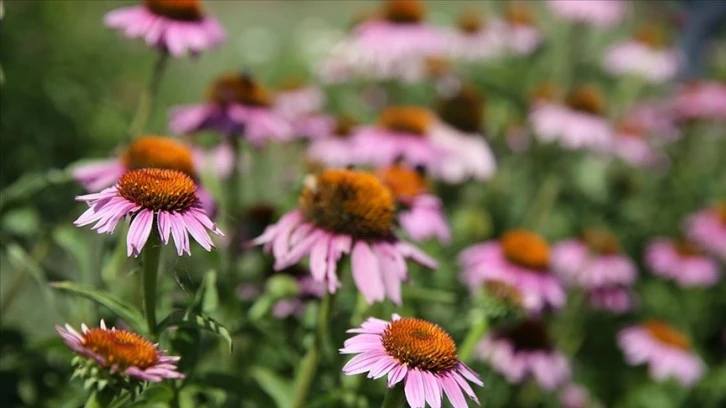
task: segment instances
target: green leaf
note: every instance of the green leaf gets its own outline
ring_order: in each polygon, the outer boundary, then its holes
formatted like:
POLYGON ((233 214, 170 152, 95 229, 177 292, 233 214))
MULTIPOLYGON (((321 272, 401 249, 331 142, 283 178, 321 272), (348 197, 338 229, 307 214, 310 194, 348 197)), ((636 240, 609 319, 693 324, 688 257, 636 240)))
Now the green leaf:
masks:
POLYGON ((45 189, 49 186, 56 184, 62 184, 72 181, 72 175, 70 171, 55 169, 51 169, 44 172, 33 173, 25 175, 12 184, 0 191, 0 211, 4 211, 11 204, 16 201, 21 201, 27 199, 45 189))
POLYGON ((142 315, 137 309, 120 299, 111 294, 83 285, 78 284, 68 281, 50 283, 51 287, 79 295, 95 302, 109 309, 125 321, 137 331, 140 332, 145 332, 145 321, 142 315))
POLYGON ((9 244, 7 250, 8 261, 12 267, 21 273, 28 273, 39 285, 49 304, 53 304, 53 294, 47 288, 47 280, 44 272, 38 262, 44 258, 49 250, 48 242, 42 241, 36 245, 31 254, 27 252, 20 246, 14 243, 9 244))
POLYGON ((171 313, 161 322, 157 326, 156 333, 159 333, 165 329, 171 327, 175 327, 194 328, 211 332, 221 336, 228 344, 229 351, 231 354, 233 347, 232 339, 227 329, 222 325, 213 319, 207 316, 181 310, 176 310, 171 313))
POLYGON ((252 367, 249 371, 250 375, 258 384, 275 402, 278 408, 287 408, 292 407, 293 401, 293 391, 292 384, 274 373, 274 372, 266 368, 260 367, 252 367))

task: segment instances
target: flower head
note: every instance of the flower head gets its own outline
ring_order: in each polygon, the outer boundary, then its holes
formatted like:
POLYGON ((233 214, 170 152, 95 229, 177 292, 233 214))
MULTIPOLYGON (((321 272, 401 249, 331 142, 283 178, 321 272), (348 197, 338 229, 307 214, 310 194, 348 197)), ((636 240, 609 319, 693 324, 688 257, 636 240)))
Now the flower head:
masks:
POLYGON ((559 0, 548 0, 547 4, 552 12, 560 18, 574 22, 587 24, 599 27, 609 27, 614 25, 621 21, 624 16, 627 9, 626 2, 621 0, 589 0, 581 1, 559 0))
POLYGON ((565 355, 555 349, 550 339, 547 329, 540 321, 529 319, 515 325, 496 329, 486 335, 478 344, 476 350, 476 355, 480 358, 489 362, 495 370, 503 375, 511 382, 520 383, 530 376, 534 378, 541 388, 545 390, 552 390, 566 382, 570 377, 570 364, 565 355))
POLYGON ((719 82, 695 81, 681 85, 678 89, 671 102, 678 118, 682 120, 699 120, 722 121, 726 120, 726 85, 719 82))
POLYGON ((518 290, 522 297, 523 306, 530 311, 540 311, 547 305, 558 308, 564 305, 566 297, 564 290, 558 280, 550 271, 550 248, 547 242, 540 236, 533 232, 525 230, 509 230, 499 240, 486 242, 472 246, 464 250, 459 256, 459 262, 463 270, 461 278, 473 292, 479 291, 485 283, 492 281, 503 282, 518 290))
POLYGON ((711 207, 705 208, 690 216, 686 221, 685 227, 687 236, 696 243, 709 252, 717 256, 722 260, 726 260, 726 202, 722 202, 711 207))
POLYGON ((122 30, 125 36, 129 38, 143 37, 148 45, 178 57, 188 53, 195 54, 218 45, 225 40, 225 32, 215 18, 206 15, 202 8, 200 0, 144 0, 142 5, 121 8, 107 13, 104 18, 105 24, 109 27, 122 30))
POLYGON ((156 169, 139 169, 126 172, 119 180, 117 184, 100 192, 77 197, 77 200, 87 202, 90 208, 83 213, 74 223, 78 227, 95 223, 92 228, 100 233, 112 233, 122 218, 129 216, 132 220, 127 237, 127 256, 138 256, 148 239, 155 221, 163 244, 168 244, 170 234, 174 239, 178 254, 190 253, 188 233, 208 251, 214 246, 206 230, 223 237, 222 232, 211 221, 202 208, 197 195, 197 187, 189 176, 176 170, 156 169))
POLYGON ((649 320, 644 323, 626 328, 618 333, 618 343, 624 354, 627 362, 631 365, 647 364, 651 375, 654 379, 662 381, 673 377, 686 387, 698 381, 702 375, 705 368, 703 363, 698 356, 694 354, 688 337, 672 326, 660 320, 649 320))
POLYGON ((444 393, 455 408, 460 408, 468 406, 463 393, 478 404, 478 399, 467 381, 482 386, 483 384, 476 373, 458 359, 456 345, 451 336, 436 324, 418 318, 403 318, 394 314, 391 322, 373 318, 366 320, 360 328, 352 329, 347 332, 357 334, 346 341, 340 352, 344 354, 357 354, 344 366, 343 371, 347 376, 368 372, 368 377, 376 379, 388 375, 388 387, 393 388, 402 380, 407 401, 412 408, 423 408, 427 404, 432 407, 440 407, 444 393))
POLYGON ((368 303, 382 301, 387 297, 397 304, 401 303, 400 283, 407 278, 406 257, 429 267, 435 267, 436 262, 413 246, 397 238, 394 233, 395 221, 395 202, 392 194, 373 174, 351 170, 330 169, 313 176, 308 176, 299 200, 299 208, 285 215, 275 224, 268 227, 262 235, 252 242, 257 245, 264 244, 266 250, 271 250, 276 258, 275 269, 280 270, 298 262, 306 255, 310 254, 310 267, 313 278, 318 281, 325 281, 331 293, 335 292, 339 284, 336 272, 337 264, 343 254, 351 253, 353 279, 368 303))
POLYGON ((676 241, 663 238, 658 238, 649 243, 645 251, 645 261, 652 272, 665 278, 673 280, 682 287, 695 286, 712 286, 719 280, 719 267, 717 262, 711 258, 694 242, 687 240, 676 241))
POLYGON ((635 75, 643 78, 653 83, 662 83, 673 78, 678 71, 679 57, 675 49, 666 47, 667 42, 664 37, 662 28, 651 25, 641 27, 636 33, 635 37, 631 40, 618 43, 612 46, 606 51, 603 61, 604 68, 611 73, 618 76, 629 75, 635 75))
POLYGON ((354 132, 357 122, 353 119, 347 116, 331 117, 333 116, 319 116, 310 118, 305 123, 304 129, 301 133, 313 139, 307 151, 307 157, 311 160, 332 168, 344 167, 356 164, 358 160, 355 148, 351 142, 350 137, 354 132))
POLYGON ((185 378, 185 376, 177 371, 176 363, 180 357, 166 356, 166 351, 158 349, 158 345, 154 344, 137 334, 126 330, 119 330, 114 327, 107 329, 105 323, 101 319, 100 327, 91 329, 82 323, 80 333, 67 324, 62 328, 56 324, 55 328, 69 348, 83 357, 94 361, 99 365, 115 373, 130 377, 142 381, 159 382, 165 379, 185 378))

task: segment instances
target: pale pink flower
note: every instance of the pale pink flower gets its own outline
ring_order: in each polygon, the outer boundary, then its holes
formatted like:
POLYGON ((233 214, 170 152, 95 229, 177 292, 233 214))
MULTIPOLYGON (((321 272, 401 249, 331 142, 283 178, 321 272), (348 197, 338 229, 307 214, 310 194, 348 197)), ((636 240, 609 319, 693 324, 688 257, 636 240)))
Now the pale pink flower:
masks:
POLYGON ((126 172, 122 175, 117 184, 100 192, 76 197, 77 200, 87 202, 89 207, 74 223, 78 227, 93 224, 92 229, 100 233, 112 233, 123 218, 127 217, 132 219, 127 238, 127 255, 136 257, 140 254, 150 235, 156 222, 158 228, 158 232, 163 244, 167 244, 171 234, 175 243, 178 255, 190 254, 189 233, 205 250, 210 251, 214 245, 206 231, 210 231, 219 236, 223 235, 202 208, 197 195, 197 187, 189 176, 176 170, 156 169, 139 169, 126 172))
POLYGON ((612 46, 605 52, 603 63, 604 69, 612 74, 620 76, 629 75, 633 75, 641 77, 652 83, 663 83, 674 78, 677 73, 679 65, 679 57, 676 49, 672 49, 656 48, 641 42, 632 40, 619 43, 612 46))
POLYGON ((355 147, 350 139, 356 127, 356 122, 347 117, 336 117, 324 115, 317 115, 308 118, 304 123, 304 127, 300 127, 300 134, 309 137, 311 141, 306 154, 309 159, 331 168, 341 168, 357 164, 359 160, 355 147))
POLYGON ((173 107, 170 112, 169 127, 176 134, 189 134, 205 130, 213 130, 221 132, 229 136, 241 136, 257 147, 261 147, 269 141, 290 141, 293 136, 293 130, 290 122, 274 108, 274 97, 248 74, 243 72, 223 75, 214 82, 209 91, 207 101, 201 104, 173 107))
POLYGON ((357 354, 342 368, 346 376, 367 373, 368 378, 377 379, 388 375, 388 388, 392 388, 402 381, 408 405, 413 408, 424 408, 427 404, 433 408, 441 407, 443 396, 446 396, 454 408, 464 408, 468 406, 464 394, 479 405, 478 399, 468 382, 480 386, 484 386, 478 375, 457 358, 456 345, 450 335, 437 325, 417 318, 402 318, 394 313, 391 322, 370 317, 358 328, 347 330, 356 335, 345 341, 344 348, 340 349, 341 354, 357 354))
POLYGON ((710 208, 705 208, 687 218, 685 227, 687 236, 703 248, 726 261, 726 201, 710 208))
POLYGON ((569 360, 565 355, 553 347, 545 326, 537 320, 526 320, 511 327, 507 327, 495 329, 488 333, 477 345, 475 351, 477 357, 488 362, 494 370, 504 376, 510 383, 521 383, 526 379, 532 377, 543 390, 551 391, 570 380, 571 372, 569 360))
POLYGON ((459 263, 462 269, 461 279, 469 288, 473 292, 478 292, 487 282, 501 282, 513 287, 521 294, 523 308, 537 313, 547 306, 554 308, 560 308, 565 304, 566 296, 564 289, 556 276, 551 273, 549 268, 550 248, 546 241, 538 235, 532 232, 524 230, 510 230, 503 235, 501 239, 471 246, 465 249, 459 256, 459 263))
POLYGON ((704 253, 693 243, 686 241, 678 242, 663 238, 658 238, 649 243, 645 251, 645 261, 652 272, 665 278, 673 280, 682 287, 697 286, 711 286, 717 283, 720 274, 718 263, 704 253))
POLYGON ((611 27, 619 23, 623 18, 627 10, 627 5, 625 1, 620 0, 547 0, 547 4, 552 12, 557 16, 563 19, 579 23, 587 24, 600 27, 611 27))
POLYGON ((701 378, 705 370, 704 362, 693 352, 689 339, 682 333, 673 327, 663 322, 656 320, 650 320, 641 324, 629 327, 620 331, 618 335, 618 343, 624 354, 627 362, 631 365, 647 364, 651 377, 660 381, 664 381, 670 378, 674 378, 684 386, 692 386, 701 378))
POLYGON ((636 297, 632 290, 627 285, 604 285, 587 290, 587 295, 590 306, 595 309, 606 310, 616 314, 621 314, 631 310, 636 306, 636 297))
POLYGON ((451 58, 461 60, 468 62, 474 62, 490 60, 501 56, 505 46, 505 38, 501 36, 502 29, 495 29, 495 25, 502 25, 500 21, 494 22, 485 18, 478 10, 472 9, 466 9, 461 14, 456 28, 446 32, 447 36, 448 50, 448 54, 451 58))
POLYGON ((172 56, 179 57, 188 53, 197 54, 207 49, 215 47, 225 41, 225 32, 216 19, 205 14, 202 9, 200 0, 145 0, 142 5, 120 8, 107 13, 104 18, 106 26, 120 30, 128 38, 143 38, 148 45, 165 52, 169 52, 172 56))
POLYGON ((294 84, 286 87, 278 91, 275 96, 274 108, 284 117, 291 121, 299 119, 318 111, 322 109, 325 102, 325 95, 322 89, 312 85, 298 84, 294 84))
POLYGON ((414 246, 399 239, 394 235, 395 217, 395 204, 392 194, 374 175, 358 171, 333 169, 308 177, 300 199, 300 207, 284 215, 276 224, 269 226, 261 236, 251 242, 256 245, 262 245, 275 256, 275 269, 280 270, 297 263, 305 256, 309 256, 312 277, 317 281, 326 282, 329 293, 334 293, 340 284, 336 271, 338 263, 344 254, 351 254, 351 265, 353 280, 367 302, 371 303, 389 298, 396 304, 401 304, 401 282, 408 279, 406 258, 431 268, 436 267, 436 262, 414 246))
POLYGON ((563 408, 587 408, 590 401, 590 395, 587 389, 581 385, 573 384, 569 384, 560 391, 560 402, 563 408))
POLYGON ((673 98, 672 103, 674 111, 680 119, 687 120, 695 119, 721 121, 726 120, 726 84, 717 82, 695 82, 693 83, 685 84, 680 87, 673 98))
POLYGON ((82 323, 80 333, 68 324, 63 327, 56 325, 55 328, 67 346, 82 357, 95 361, 98 365, 111 372, 142 381, 155 382, 160 382, 166 379, 178 379, 185 378, 184 374, 177 371, 177 363, 181 357, 167 356, 165 350, 158 349, 158 344, 154 344, 135 333, 125 330, 120 330, 113 327, 109 330, 102 319, 99 328, 90 329, 82 323))

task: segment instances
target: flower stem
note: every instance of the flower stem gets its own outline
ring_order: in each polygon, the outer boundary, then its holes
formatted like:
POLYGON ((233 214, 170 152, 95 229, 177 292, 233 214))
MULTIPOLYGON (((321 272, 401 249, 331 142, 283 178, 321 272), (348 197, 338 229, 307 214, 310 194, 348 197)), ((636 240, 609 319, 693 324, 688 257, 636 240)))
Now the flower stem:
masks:
POLYGON ((304 357, 301 364, 295 379, 293 407, 298 408, 304 407, 306 399, 316 374, 325 341, 328 334, 328 324, 330 317, 332 299, 332 295, 326 292, 319 306, 317 328, 314 341, 304 357))
POLYGON ((556 174, 550 174, 542 183, 539 188, 528 213, 526 216, 524 225, 533 230, 537 230, 545 219, 556 202, 561 189, 560 180, 556 174))
MULTIPOLYGON (((229 216, 230 224, 227 228, 231 231, 232 243, 239 243, 239 219, 241 212, 240 196, 242 192, 242 174, 241 176, 242 149, 240 137, 235 134, 227 136, 234 153, 234 157, 232 169, 227 184, 226 199, 227 213, 229 216)), ((238 246, 231 245, 227 252, 227 266, 230 276, 235 276, 237 268, 237 257, 239 254, 238 246)))
POLYGON ((160 262, 161 246, 159 237, 156 233, 152 233, 142 252, 143 284, 144 306, 148 327, 149 334, 154 340, 156 337, 156 295, 157 279, 160 262))
POLYGON ((404 388, 401 382, 392 388, 388 388, 381 408, 402 408, 404 405, 404 388))
POLYGON ((142 92, 134 117, 129 128, 129 137, 133 138, 138 136, 142 133, 153 110, 155 101, 162 77, 165 71, 169 57, 168 52, 162 50, 153 68, 147 89, 142 92))
POLYGON ((471 358, 476 345, 478 342, 486 332, 488 327, 488 321, 484 312, 480 311, 473 311, 471 317, 471 324, 469 331, 460 348, 459 355, 461 361, 468 363, 471 358))

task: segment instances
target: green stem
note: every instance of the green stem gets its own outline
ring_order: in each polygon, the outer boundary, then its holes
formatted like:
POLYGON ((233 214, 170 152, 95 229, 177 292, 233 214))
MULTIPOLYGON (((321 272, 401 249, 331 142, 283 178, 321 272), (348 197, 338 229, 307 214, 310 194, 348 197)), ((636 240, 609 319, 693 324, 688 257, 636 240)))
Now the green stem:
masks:
POLYGON ((404 407, 404 399, 405 401, 404 388, 401 382, 392 388, 388 388, 381 408, 400 408, 404 407))
POLYGON ((534 230, 538 229, 555 204, 560 191, 560 182, 559 177, 555 174, 550 174, 541 185, 526 217, 524 225, 534 230))
POLYGON ((149 334, 154 340, 156 337, 156 297, 157 279, 160 262, 161 247, 160 238, 156 233, 152 233, 148 241, 142 250, 143 284, 144 306, 148 327, 149 334))
MULTIPOLYGON (((239 218, 241 211, 240 197, 242 192, 242 177, 241 172, 242 152, 240 139, 238 134, 233 134, 227 136, 234 153, 234 158, 232 170, 226 186, 227 187, 226 196, 227 213, 229 216, 229 222, 228 229, 235 243, 239 241, 239 218)), ((230 276, 235 276, 237 256, 240 252, 234 247, 227 251, 227 266, 230 276)))
POLYGON ((486 332, 488 327, 488 322, 485 314, 481 311, 473 311, 471 318, 471 325, 468 333, 459 350, 459 356, 461 361, 468 363, 470 360, 476 345, 486 332))
POLYGON ((311 387, 317 371, 322 350, 328 334, 328 325, 331 311, 332 297, 331 293, 326 293, 319 306, 317 328, 314 341, 304 357, 295 379, 293 407, 298 408, 304 407, 306 399, 311 387))
POLYGON ((148 87, 142 93, 133 119, 129 127, 129 136, 133 138, 138 136, 142 133, 153 110, 155 100, 158 94, 158 90, 169 59, 169 55, 167 51, 162 51, 153 68, 148 87))

